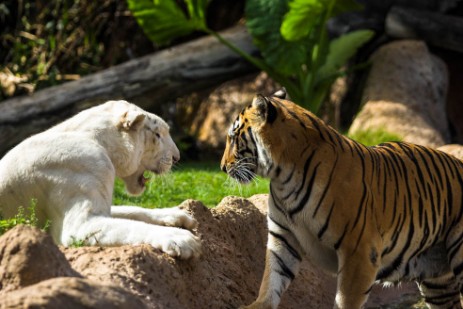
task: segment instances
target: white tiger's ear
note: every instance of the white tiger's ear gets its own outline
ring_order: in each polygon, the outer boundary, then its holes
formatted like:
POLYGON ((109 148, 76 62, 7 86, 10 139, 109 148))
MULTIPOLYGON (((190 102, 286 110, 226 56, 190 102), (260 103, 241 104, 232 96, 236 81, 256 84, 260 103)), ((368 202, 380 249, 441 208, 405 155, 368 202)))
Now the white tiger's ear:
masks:
POLYGON ((256 115, 259 119, 268 123, 274 123, 272 122, 276 119, 277 113, 277 111, 274 105, 265 97, 259 94, 254 97, 252 104, 252 108, 253 106, 256 111, 256 115))
POLYGON ((120 118, 117 127, 121 129, 123 129, 127 131, 132 130, 136 131, 140 129, 142 126, 146 115, 138 111, 130 111, 130 110, 123 113, 120 118))
POLYGON ((288 99, 288 96, 285 88, 283 86, 282 88, 273 94, 272 96, 276 97, 280 99, 288 99))

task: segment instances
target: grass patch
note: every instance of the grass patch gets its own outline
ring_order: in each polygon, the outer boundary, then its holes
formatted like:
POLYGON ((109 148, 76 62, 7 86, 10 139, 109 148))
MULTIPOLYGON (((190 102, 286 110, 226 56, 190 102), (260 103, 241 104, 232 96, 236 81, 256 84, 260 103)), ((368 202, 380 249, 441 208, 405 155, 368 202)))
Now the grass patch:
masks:
POLYGON ((18 207, 18 212, 13 218, 5 219, 0 215, 0 235, 3 235, 4 233, 18 225, 26 225, 35 227, 39 228, 44 231, 48 230, 50 223, 51 222, 47 220, 43 227, 39 225, 39 221, 36 215, 36 200, 31 200, 30 206, 26 209, 22 206, 18 207))
POLYGON ((393 141, 401 141, 404 139, 397 134, 389 132, 384 129, 376 129, 372 130, 366 130, 358 131, 353 134, 348 134, 348 137, 366 146, 372 146, 377 145, 381 143, 393 141))
POLYGON ((217 162, 189 162, 179 164, 171 173, 161 176, 153 176, 147 185, 146 191, 140 197, 133 197, 128 195, 125 191, 123 182, 117 178, 115 185, 115 189, 113 199, 113 204, 118 205, 136 205, 148 208, 159 208, 176 206, 187 199, 193 199, 201 201, 208 207, 213 207, 217 205, 223 197, 231 195, 247 197, 260 193, 268 193, 269 181, 265 179, 257 179, 256 182, 246 185, 240 185, 235 181, 229 178, 225 173, 221 171, 217 162))
POLYGON ((90 246, 90 241, 89 243, 90 238, 95 237, 96 243, 98 244, 97 238, 94 236, 99 233, 100 233, 100 231, 96 231, 87 235, 84 239, 79 239, 73 236, 71 236, 71 242, 68 246, 68 247, 73 248, 78 248, 86 246, 90 246))

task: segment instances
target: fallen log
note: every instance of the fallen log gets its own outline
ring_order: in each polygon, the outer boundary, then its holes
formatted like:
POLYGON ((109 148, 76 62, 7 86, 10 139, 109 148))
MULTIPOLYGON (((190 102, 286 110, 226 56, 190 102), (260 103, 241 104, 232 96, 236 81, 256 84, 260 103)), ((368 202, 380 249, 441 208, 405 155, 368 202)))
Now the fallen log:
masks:
POLYGON ((389 12, 386 18, 385 26, 387 34, 395 38, 411 38, 423 40, 432 45, 459 52, 463 52, 463 18, 427 11, 394 6, 389 12))
MULTIPOLYGON (((178 97, 196 91, 204 90, 227 80, 241 76, 256 70, 253 66, 222 44, 214 37, 208 36, 149 55, 135 59, 74 81, 42 90, 31 95, 0 101, 0 155, 27 137, 45 129, 58 122, 84 109, 111 99, 125 99, 137 104, 146 110, 159 110, 161 105, 171 102, 178 97)), ((222 33, 223 36, 245 51, 251 54, 257 53, 256 47, 252 44, 252 40, 243 26, 238 26, 222 33)))

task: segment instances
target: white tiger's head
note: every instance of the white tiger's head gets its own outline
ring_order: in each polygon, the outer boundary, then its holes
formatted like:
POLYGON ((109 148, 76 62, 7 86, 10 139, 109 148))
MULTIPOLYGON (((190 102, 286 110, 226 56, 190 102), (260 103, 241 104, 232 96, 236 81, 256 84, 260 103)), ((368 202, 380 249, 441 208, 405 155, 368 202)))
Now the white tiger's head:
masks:
POLYGON ((109 156, 114 164, 116 175, 124 181, 128 194, 139 195, 144 192, 148 180, 144 175, 146 171, 161 174, 168 172, 171 168, 180 158, 180 153, 170 134, 168 124, 157 115, 147 112, 135 105, 124 101, 109 101, 101 105, 88 110, 94 116, 88 120, 100 122, 95 131, 99 131, 97 138, 102 146, 106 148, 109 156))

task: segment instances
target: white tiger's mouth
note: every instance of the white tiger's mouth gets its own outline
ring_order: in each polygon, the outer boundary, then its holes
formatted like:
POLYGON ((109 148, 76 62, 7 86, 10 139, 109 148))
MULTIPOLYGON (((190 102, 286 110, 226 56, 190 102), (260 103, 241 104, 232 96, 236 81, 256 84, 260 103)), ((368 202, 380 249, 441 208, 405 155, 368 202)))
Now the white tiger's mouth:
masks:
POLYGON ((157 168, 153 169, 144 167, 137 172, 129 176, 122 178, 125 183, 127 192, 132 195, 138 196, 144 192, 146 188, 148 183, 153 179, 155 174, 158 175, 166 172, 165 168, 157 168))
POLYGON ((140 187, 141 187, 145 188, 147 183, 151 180, 152 176, 152 173, 149 171, 145 171, 138 177, 137 181, 140 187))
POLYGON ((157 167, 153 169, 149 169, 145 170, 138 176, 137 181, 140 187, 144 188, 149 181, 153 178, 153 174, 159 175, 167 173, 171 169, 172 165, 164 163, 165 164, 159 164, 158 167, 157 167))

